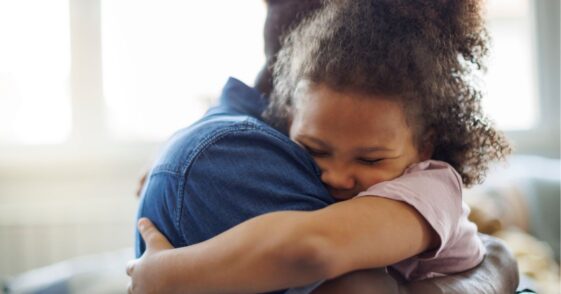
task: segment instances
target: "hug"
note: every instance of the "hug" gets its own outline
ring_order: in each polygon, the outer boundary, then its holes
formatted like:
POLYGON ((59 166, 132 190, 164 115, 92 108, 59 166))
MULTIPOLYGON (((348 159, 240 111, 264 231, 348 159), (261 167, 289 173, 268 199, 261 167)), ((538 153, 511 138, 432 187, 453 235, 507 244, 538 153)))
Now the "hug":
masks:
POLYGON ((488 40, 480 1, 408 1, 370 0, 290 1, 269 0, 265 34, 267 62, 252 88, 231 77, 224 86, 218 105, 210 109, 198 122, 177 132, 167 143, 149 173, 142 191, 136 247, 137 259, 128 266, 132 293, 258 293, 262 292, 303 293, 513 293, 518 281, 516 264, 504 247, 493 238, 477 233, 477 227, 468 220, 469 209, 462 199, 462 189, 482 182, 490 163, 503 160, 512 151, 503 134, 492 125, 481 109, 481 93, 475 78, 484 67, 488 40))

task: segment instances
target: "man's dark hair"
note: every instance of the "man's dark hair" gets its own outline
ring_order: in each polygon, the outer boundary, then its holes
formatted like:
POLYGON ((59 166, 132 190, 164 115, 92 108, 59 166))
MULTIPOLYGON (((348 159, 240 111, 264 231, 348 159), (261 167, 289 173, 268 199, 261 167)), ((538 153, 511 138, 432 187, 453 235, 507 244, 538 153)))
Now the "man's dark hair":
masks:
POLYGON ((265 114, 269 122, 282 129, 288 128, 293 102, 293 95, 299 81, 305 80, 317 84, 324 84, 334 90, 379 95, 396 99, 403 107, 410 125, 414 131, 417 146, 429 143, 433 148, 432 159, 448 162, 459 172, 465 185, 469 186, 483 180, 490 161, 502 159, 510 152, 510 146, 502 133, 496 130, 481 109, 481 92, 476 85, 477 78, 484 68, 484 58, 488 51, 488 38, 482 14, 482 0, 333 0, 325 2, 325 7, 303 22, 288 35, 275 65, 275 77, 271 103, 265 114))
POLYGON ((263 34, 264 38, 264 47, 266 62, 256 78, 255 83, 255 87, 262 93, 269 97, 273 87, 273 68, 277 55, 281 48, 282 39, 294 28, 302 22, 302 20, 311 15, 322 7, 322 0, 266 0, 267 10, 267 14, 265 22, 263 34))

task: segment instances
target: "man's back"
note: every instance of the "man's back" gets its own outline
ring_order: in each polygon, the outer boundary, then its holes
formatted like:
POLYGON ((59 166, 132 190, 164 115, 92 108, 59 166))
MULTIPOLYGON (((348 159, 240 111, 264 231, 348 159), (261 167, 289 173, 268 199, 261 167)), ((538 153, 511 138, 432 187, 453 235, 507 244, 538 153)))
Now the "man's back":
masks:
MULTIPOLYGON (((230 79, 224 88, 219 106, 212 109, 199 121, 191 126, 176 133, 165 146, 150 173, 144 189, 138 217, 150 217, 175 247, 191 245, 208 239, 248 219, 267 212, 282 210, 313 210, 322 208, 334 202, 320 181, 318 169, 310 157, 287 137, 257 118, 265 106, 265 102, 258 92, 234 79, 230 79)), ((137 233, 136 252, 138 258, 145 249, 143 241, 137 233)))
MULTIPOLYGON (((176 247, 194 244, 212 237, 245 220, 264 213, 281 210, 313 210, 322 208, 335 202, 321 182, 318 168, 304 150, 292 142, 284 135, 257 119, 266 104, 259 93, 236 80, 230 79, 223 90, 220 106, 209 111, 202 120, 179 132, 169 141, 155 164, 143 191, 138 217, 149 217, 176 247)), ((433 282, 420 282, 409 285, 408 290, 417 293, 463 293, 470 289, 488 293, 512 293, 517 284, 517 271, 515 262, 501 243, 486 237, 489 256, 478 268, 456 276, 438 279, 433 282)), ((145 244, 137 231, 136 244, 137 258, 145 251, 145 244)), ((298 289, 294 293, 309 293, 317 284, 306 288, 298 289)), ((275 228, 270 228, 273 235, 275 228)))

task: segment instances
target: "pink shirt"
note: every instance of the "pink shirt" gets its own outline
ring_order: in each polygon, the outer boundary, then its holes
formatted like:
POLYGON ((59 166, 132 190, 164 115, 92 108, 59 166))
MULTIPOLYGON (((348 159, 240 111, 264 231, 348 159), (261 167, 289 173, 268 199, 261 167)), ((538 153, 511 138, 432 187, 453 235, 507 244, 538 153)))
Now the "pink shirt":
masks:
POLYGON ((429 160, 412 165, 406 169, 403 175, 393 180, 377 184, 358 194, 357 197, 368 196, 382 197, 405 202, 414 207, 423 216, 436 232, 441 240, 440 247, 433 251, 409 258, 391 266, 395 270, 402 274, 408 280, 417 280, 441 276, 467 270, 477 266, 483 259, 486 250, 477 235, 477 227, 467 219, 469 208, 462 200, 462 185, 461 178, 454 168, 442 161, 429 160))

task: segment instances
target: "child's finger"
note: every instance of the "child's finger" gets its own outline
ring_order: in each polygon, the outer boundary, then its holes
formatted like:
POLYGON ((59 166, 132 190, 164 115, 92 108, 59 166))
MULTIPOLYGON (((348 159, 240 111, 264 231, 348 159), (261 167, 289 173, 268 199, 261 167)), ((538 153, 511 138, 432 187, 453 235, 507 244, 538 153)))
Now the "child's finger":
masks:
POLYGON ((137 188, 136 193, 135 193, 138 199, 141 195, 141 193, 145 183, 146 183, 147 175, 148 177, 148 172, 145 172, 140 179, 137 188))
POLYGON ((136 260, 130 260, 127 264, 126 268, 126 272, 128 276, 131 276, 133 272, 135 264, 136 264, 136 260))
POLYGON ((146 251, 151 250, 160 250, 174 248, 169 242, 164 235, 162 235, 150 220, 146 218, 141 218, 138 223, 138 228, 141 235, 146 244, 146 251))

